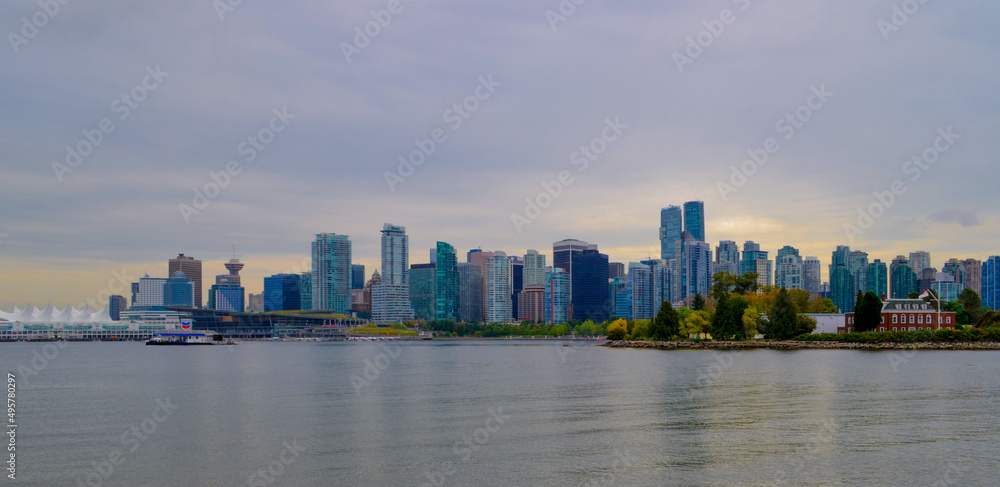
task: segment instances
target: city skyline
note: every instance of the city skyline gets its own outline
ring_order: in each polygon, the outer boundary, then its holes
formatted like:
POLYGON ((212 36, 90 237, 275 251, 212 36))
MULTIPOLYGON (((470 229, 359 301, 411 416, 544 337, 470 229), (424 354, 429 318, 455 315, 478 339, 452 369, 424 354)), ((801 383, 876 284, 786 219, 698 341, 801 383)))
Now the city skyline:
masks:
MULTIPOLYGON (((263 276, 302 270, 311 235, 325 231, 351 236, 357 263, 377 269, 379 237, 371 222, 393 221, 410 228, 413 248, 428 249, 441 239, 460 249, 499 249, 518 256, 568 237, 596 243, 616 262, 638 261, 661 255, 656 229, 649 223, 665 205, 704 200, 708 242, 753 240, 772 253, 789 244, 806 256, 825 256, 840 243, 885 260, 920 249, 942 256, 985 258, 1000 252, 1000 194, 992 190, 1000 141, 988 135, 1000 128, 996 113, 998 66, 989 62, 999 43, 985 22, 998 7, 994 2, 928 3, 909 22, 892 26, 893 3, 852 0, 816 6, 788 0, 717 5, 650 2, 581 5, 563 22, 551 23, 545 5, 441 3, 408 7, 359 53, 346 57, 343 48, 370 19, 371 7, 358 4, 242 4, 222 19, 204 1, 161 5, 64 5, 58 16, 24 44, 0 49, 0 73, 13 89, 0 94, 4 178, 0 178, 0 306, 47 301, 79 303, 105 289, 113 272, 167 277, 162 260, 182 252, 203 260, 205 280, 222 273, 233 242, 239 246, 248 292, 259 292, 263 276), (724 7, 736 17, 716 38, 705 29, 724 7), (704 33, 713 41, 704 47, 688 42, 704 33), (142 28, 145 18, 155 18, 163 29, 142 28)), ((40 7, 32 3, 0 5, 5 31, 17 33, 40 7)))

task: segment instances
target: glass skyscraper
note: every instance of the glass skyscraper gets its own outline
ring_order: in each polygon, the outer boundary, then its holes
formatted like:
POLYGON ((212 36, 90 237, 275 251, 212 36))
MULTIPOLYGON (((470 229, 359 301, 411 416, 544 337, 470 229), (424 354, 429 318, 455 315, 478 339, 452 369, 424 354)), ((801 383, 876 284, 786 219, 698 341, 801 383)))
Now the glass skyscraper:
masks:
POLYGON ((264 278, 264 312, 299 310, 301 305, 300 274, 277 274, 264 278))
POLYGON ((362 264, 352 264, 351 269, 351 289, 355 290, 364 288, 366 278, 365 273, 365 266, 362 264))
POLYGON ((460 304, 459 293, 459 277, 456 250, 452 245, 444 242, 436 242, 436 269, 435 318, 441 320, 447 319, 458 320, 460 304))
POLYGON ((557 267, 546 273, 545 300, 545 319, 547 323, 554 324, 560 324, 568 322, 569 318, 571 294, 570 293, 570 279, 569 274, 562 269, 557 267))
POLYGON ((545 286, 546 259, 544 254, 540 254, 537 250, 528 250, 523 259, 524 264, 523 279, 523 284, 524 288, 532 286, 545 286))
POLYGON ((894 259, 890 265, 891 291, 891 299, 905 299, 912 293, 917 291, 917 277, 910 265, 909 259, 901 255, 894 259))
POLYGON ((184 272, 180 271, 175 271, 172 276, 165 281, 163 293, 163 306, 170 307, 193 307, 195 300, 195 290, 194 283, 185 276, 184 272))
POLYGON ((316 240, 312 242, 312 309, 319 310, 326 310, 338 314, 351 315, 351 242, 348 236, 329 233, 324 233, 316 235, 316 240))
POLYGON ((650 267, 640 263, 630 263, 628 275, 628 291, 632 299, 631 307, 633 319, 652 319, 656 310, 654 310, 654 288, 652 280, 652 273, 650 267))
POLYGON ((702 242, 706 242, 705 227, 705 213, 704 202, 700 201, 692 201, 684 203, 684 221, 683 230, 691 233, 695 240, 702 242))
POLYGON ((589 249, 572 255, 573 262, 572 287, 573 318, 584 321, 589 320, 600 323, 608 319, 610 315, 610 309, 609 296, 607 291, 609 264, 609 257, 595 249, 589 249))
POLYGON ((675 258, 676 246, 676 242, 680 240, 683 229, 681 208, 677 206, 671 206, 661 209, 659 234, 661 245, 661 259, 675 258))
POLYGON ((381 240, 382 260, 381 284, 373 286, 372 299, 372 308, 373 320, 380 322, 391 322, 400 323, 413 319, 414 313, 410 303, 409 286, 409 266, 408 237, 404 227, 386 223, 383 227, 381 240))
POLYGON ((879 259, 877 259, 868 265, 867 274, 867 290, 875 292, 880 298, 888 299, 888 268, 886 264, 879 259))
POLYGON ((511 295, 512 283, 511 275, 512 267, 510 260, 504 252, 498 251, 487 260, 486 285, 486 323, 509 323, 513 318, 511 295))
POLYGON ((436 287, 437 265, 430 263, 425 264, 415 264, 411 266, 409 291, 410 295, 410 302, 413 309, 415 319, 430 321, 434 320, 436 315, 436 287))
POLYGON ((983 305, 993 310, 1000 310, 1000 256, 992 256, 983 262, 982 269, 981 293, 983 305))
POLYGON ((483 308, 484 300, 483 292, 484 286, 482 267, 476 264, 467 262, 457 264, 457 268, 459 277, 459 320, 465 322, 482 322, 484 318, 483 308))

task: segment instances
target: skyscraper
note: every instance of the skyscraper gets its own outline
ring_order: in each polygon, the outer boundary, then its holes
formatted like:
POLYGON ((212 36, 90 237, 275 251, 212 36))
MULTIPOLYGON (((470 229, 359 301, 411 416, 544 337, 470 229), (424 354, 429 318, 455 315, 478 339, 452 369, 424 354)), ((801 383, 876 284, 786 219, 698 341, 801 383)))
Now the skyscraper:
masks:
POLYGON ((1000 256, 991 256, 983 262, 981 274, 982 283, 981 290, 982 301, 984 306, 996 311, 1000 309, 1000 256))
POLYGON ((580 320, 592 320, 597 323, 607 320, 610 315, 610 307, 608 291, 608 279, 609 261, 608 256, 595 249, 587 249, 572 255, 572 265, 573 271, 571 275, 572 289, 573 318, 580 320))
POLYGON ((831 298, 834 303, 842 313, 847 313, 854 312, 857 296, 856 281, 849 271, 846 266, 838 266, 833 271, 830 277, 831 298))
POLYGON ((820 296, 822 284, 821 269, 821 261, 816 257, 807 257, 804 262, 803 267, 803 288, 814 296, 820 296))
POLYGON ((676 243, 681 237, 683 231, 682 216, 681 208, 677 206, 670 206, 661 210, 660 219, 660 229, 659 233, 661 244, 661 259, 675 258, 676 243))
POLYGON ((125 311, 128 306, 128 301, 124 296, 118 295, 111 295, 109 298, 109 315, 113 321, 119 321, 121 312, 125 311))
POLYGON ((410 282, 409 289, 410 301, 414 314, 414 319, 429 321, 435 320, 437 303, 436 295, 437 287, 437 266, 432 263, 426 263, 424 264, 412 264, 410 272, 410 282))
POLYGON ((719 242, 716 252, 713 273, 722 272, 726 272, 733 275, 740 275, 740 254, 738 246, 735 241, 728 240, 724 240, 719 242))
POLYGON ((740 273, 741 275, 747 272, 755 272, 759 275, 757 282, 760 287, 772 285, 773 262, 768 259, 769 252, 760 250, 760 245, 752 241, 745 241, 743 251, 743 257, 740 264, 740 273))
POLYGON ((409 264, 408 237, 404 227, 386 223, 383 227, 381 240, 382 258, 381 262, 382 266, 381 283, 373 287, 372 304, 373 321, 381 322, 390 322, 401 323, 414 318, 414 312, 410 304, 409 287, 409 264))
POLYGON ((178 270, 173 273, 171 277, 164 282, 163 299, 163 306, 170 307, 192 307, 194 303, 195 293, 194 283, 190 279, 185 276, 184 272, 178 270))
POLYGON ((890 273, 891 299, 906 299, 909 295, 917 290, 917 277, 910 265, 909 260, 904 256, 900 255, 893 260, 890 266, 890 273))
POLYGON ((498 251, 487 261, 486 283, 487 281, 486 298, 487 305, 486 314, 486 323, 507 323, 512 320, 511 283, 511 263, 507 256, 504 252, 498 251))
POLYGON ((867 271, 867 290, 874 292, 882 299, 888 299, 888 266, 878 258, 875 261, 869 264, 867 271))
POLYGON ((524 290, 519 293, 518 302, 519 308, 518 315, 520 320, 530 320, 536 322, 545 322, 545 290, 546 286, 527 286, 524 290))
POLYGON ((300 274, 300 301, 299 310, 311 310, 313 305, 312 294, 312 272, 304 272, 300 274))
POLYGON ((932 267, 931 258, 931 253, 924 251, 917 251, 909 253, 909 264, 914 273, 919 278, 923 275, 923 270, 932 267))
POLYGON ((848 256, 848 269, 855 281, 855 289, 863 293, 869 290, 867 282, 868 270, 869 265, 867 252, 859 251, 852 251, 848 256))
POLYGON ((797 251, 794 253, 786 253, 782 254, 780 250, 775 272, 775 286, 779 288, 794 289, 804 289, 804 266, 802 258, 797 251))
POLYGON ((965 281, 965 287, 973 289, 978 293, 982 291, 982 278, 983 262, 976 259, 966 259, 962 261, 964 267, 966 276, 965 281))
POLYGON ((244 302, 245 289, 240 284, 238 275, 225 274, 216 276, 216 283, 211 286, 209 290, 207 307, 210 309, 226 311, 241 312, 245 311, 244 302))
MULTIPOLYGON (((573 255, 583 252, 585 250, 597 250, 597 245, 573 239, 567 239, 553 244, 553 267, 563 268, 572 280, 573 268, 573 255)), ((572 282, 570 285, 572 291, 572 282)))
POLYGON ((704 202, 700 201, 692 201, 684 203, 684 231, 690 232, 697 242, 706 242, 705 229, 705 213, 704 202))
POLYGON ((570 290, 570 281, 569 274, 562 268, 555 267, 546 273, 545 302, 545 319, 547 323, 554 324, 560 324, 568 322, 569 318, 570 304, 571 297, 570 290))
POLYGON ((193 283, 194 289, 194 307, 201 308, 203 304, 202 291, 202 261, 195 259, 180 253, 177 258, 169 259, 168 264, 168 275, 173 276, 177 271, 181 271, 193 283))
POLYGON ((623 318, 627 320, 631 319, 631 311, 630 300, 627 293, 627 285, 628 281, 627 277, 617 277, 615 278, 609 278, 609 297, 611 305, 611 315, 612 319, 623 318))
POLYGON ((627 273, 626 275, 624 264, 619 262, 609 262, 609 279, 613 279, 621 277, 626 277, 627 273))
POLYGON ((528 250, 523 258, 524 266, 523 281, 523 285, 525 289, 531 286, 545 286, 546 259, 544 254, 540 254, 537 250, 528 250))
POLYGON ((484 318, 483 306, 484 302, 483 274, 482 269, 479 265, 472 263, 458 263, 457 268, 459 276, 459 320, 465 322, 482 322, 484 318))
POLYGON ((296 310, 300 309, 301 301, 300 280, 302 275, 298 274, 277 274, 264 278, 264 311, 267 312, 296 310))
POLYGON ((680 263, 681 259, 662 259, 651 262, 642 263, 649 266, 651 272, 652 286, 652 302, 654 311, 658 310, 662 302, 666 301, 673 304, 682 301, 685 297, 682 292, 680 263))
POLYGON ((523 280, 524 262, 519 256, 508 256, 511 266, 511 290, 512 318, 516 321, 520 321, 521 319, 518 314, 518 295, 523 289, 523 280))
POLYGON ((351 289, 354 290, 363 289, 365 284, 366 270, 365 265, 361 264, 351 264, 351 289))
POLYGON ((436 319, 441 320, 447 319, 458 320, 460 304, 459 289, 459 276, 456 249, 451 245, 444 242, 437 242, 435 251, 436 271, 435 313, 436 319))
POLYGON ((316 240, 312 242, 312 310, 326 310, 334 313, 349 315, 351 311, 350 281, 351 277, 351 255, 352 249, 351 242, 348 236, 329 233, 316 234, 316 240))
MULTIPOLYGON (((698 240, 691 232, 685 231, 677 245, 676 253, 680 271, 680 299, 687 299, 699 294, 707 297, 711 283, 711 262, 712 254, 711 247, 708 243, 698 240)), ((654 302, 654 306, 658 307, 660 303, 654 302)))
POLYGON ((652 319, 655 312, 654 307, 654 292, 652 280, 652 273, 650 267, 640 263, 629 263, 628 291, 632 299, 631 305, 632 315, 632 319, 652 319))

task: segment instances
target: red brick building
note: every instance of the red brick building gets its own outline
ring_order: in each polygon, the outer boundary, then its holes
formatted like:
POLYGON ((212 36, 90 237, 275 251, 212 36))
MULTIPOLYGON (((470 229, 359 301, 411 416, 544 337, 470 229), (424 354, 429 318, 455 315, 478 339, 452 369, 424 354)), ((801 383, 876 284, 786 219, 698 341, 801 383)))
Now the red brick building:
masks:
MULTIPOLYGON (((956 329, 956 312, 937 312, 934 307, 921 299, 893 299, 885 302, 882 311, 882 321, 873 331, 905 331, 951 329, 956 329)), ((838 333, 847 333, 853 331, 855 313, 845 313, 845 321, 844 326, 838 328, 838 333)))

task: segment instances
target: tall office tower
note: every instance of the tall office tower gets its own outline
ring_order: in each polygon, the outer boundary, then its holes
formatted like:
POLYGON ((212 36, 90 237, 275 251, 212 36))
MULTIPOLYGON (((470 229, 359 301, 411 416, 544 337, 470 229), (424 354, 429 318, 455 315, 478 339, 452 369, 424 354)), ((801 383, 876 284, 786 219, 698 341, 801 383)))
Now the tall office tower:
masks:
POLYGON ((792 289, 796 289, 800 290, 804 289, 804 264, 801 256, 796 253, 787 253, 778 257, 775 273, 775 286, 779 288, 792 289))
POLYGON ((414 313, 414 318, 420 320, 431 321, 435 319, 436 315, 436 308, 437 272, 436 265, 431 263, 424 264, 412 264, 410 272, 410 283, 409 287, 410 303, 414 313))
MULTIPOLYGON (((312 272, 304 272, 300 274, 300 303, 298 309, 301 310, 308 310, 312 309, 312 272)), ((353 312, 353 305, 352 310, 353 312)))
POLYGON ((705 227, 705 215, 704 202, 700 201, 693 201, 684 203, 684 231, 690 232, 697 242, 706 242, 705 227))
POLYGON ((351 290, 363 289, 365 284, 366 270, 365 265, 361 264, 351 264, 351 290))
POLYGON ((804 262, 803 267, 803 288, 814 296, 819 296, 821 291, 822 284, 821 271, 821 261, 816 257, 807 257, 804 262))
POLYGON ((299 310, 301 305, 300 274, 276 274, 271 276, 264 278, 264 312, 299 310))
POLYGON ((609 279, 613 279, 621 277, 626 277, 625 268, 623 263, 617 262, 609 262, 609 279))
POLYGON ((852 251, 848 257, 848 269, 855 281, 855 289, 863 293, 868 290, 867 275, 868 265, 869 265, 867 252, 859 251, 852 251))
POLYGON ((851 250, 849 246, 838 245, 836 249, 833 253, 831 262, 829 269, 831 274, 838 267, 843 267, 847 268, 849 264, 849 259, 851 252, 851 250))
POLYGON ((195 300, 195 289, 193 281, 185 276, 184 272, 178 270, 169 278, 164 282, 163 299, 163 306, 170 307, 192 307, 195 300))
POLYGON ((521 320, 530 320, 539 323, 545 321, 545 291, 546 287, 544 286, 527 286, 524 290, 519 293, 518 302, 519 309, 518 314, 521 320))
POLYGON ((851 274, 847 267, 843 266, 839 266, 833 270, 830 279, 831 299, 838 308, 841 313, 848 313, 853 312, 855 308, 857 291, 855 278, 851 274))
MULTIPOLYGON (((564 269, 572 280, 573 268, 573 255, 580 253, 586 250, 597 250, 597 245, 577 240, 567 239, 553 244, 553 267, 564 269)), ((570 286, 572 294, 572 282, 570 286)))
POLYGON ((487 262, 486 283, 487 281, 486 296, 487 307, 486 312, 486 323, 509 323, 512 319, 511 287, 512 288, 511 263, 506 254, 497 250, 487 262))
POLYGON ((962 283, 956 280, 954 276, 947 273, 941 272, 936 274, 936 279, 932 282, 928 288, 932 290, 939 296, 942 303, 946 303, 952 301, 956 301, 964 288, 962 283))
POLYGON ((984 306, 996 311, 1000 309, 1000 256, 991 256, 983 262, 981 269, 981 297, 984 306))
POLYGON ((611 307, 611 319, 619 318, 630 319, 630 310, 628 305, 624 300, 624 296, 627 296, 627 277, 618 277, 614 278, 609 278, 608 288, 609 300, 611 307), (623 296, 623 300, 619 302, 619 296, 623 296))
POLYGON ((512 318, 516 321, 520 321, 521 319, 518 314, 518 295, 523 289, 523 280, 524 262, 519 256, 508 256, 511 266, 511 290, 512 318))
POLYGON ((632 299, 631 307, 633 319, 652 319, 658 308, 654 309, 655 306, 659 306, 660 303, 654 303, 654 291, 652 279, 652 272, 649 266, 639 263, 629 263, 628 289, 632 299))
POLYGON ((545 302, 545 319, 547 323, 554 324, 558 324, 567 323, 569 319, 571 294, 570 291, 570 276, 563 268, 555 267, 546 273, 545 302))
POLYGON ((350 315, 351 309, 350 282, 352 245, 348 236, 329 233, 316 234, 316 240, 312 242, 312 303, 311 310, 326 310, 338 314, 350 315))
POLYGON ((245 305, 244 301, 245 289, 235 281, 231 282, 224 277, 222 281, 212 286, 209 291, 209 308, 222 311, 238 312, 241 313, 245 311, 245 305))
POLYGON ((909 260, 905 256, 899 255, 891 262, 890 269, 890 290, 892 299, 906 299, 909 295, 917 290, 917 277, 910 265, 909 260))
POLYGON ((480 290, 479 294, 482 298, 482 302, 480 308, 482 311, 482 319, 484 319, 487 307, 486 296, 486 286, 487 264, 488 260, 494 256, 494 252, 489 252, 478 249, 473 249, 468 252, 467 256, 468 262, 478 265, 481 270, 481 277, 480 290))
POLYGON ((740 252, 736 241, 724 240, 719 242, 716 251, 713 273, 724 272, 734 275, 740 275, 740 252))
POLYGON ((410 304, 409 289, 409 262, 408 237, 403 226, 398 226, 387 223, 383 226, 381 241, 382 253, 381 268, 382 266, 381 283, 373 287, 372 308, 373 319, 377 322, 390 322, 401 323, 414 318, 414 312, 410 304))
POLYGON ((981 292, 982 282, 982 276, 983 262, 976 259, 967 259, 962 261, 965 271, 965 287, 972 289, 978 293, 981 292))
POLYGON ((437 242, 435 252, 436 277, 435 308, 436 319, 442 320, 447 319, 458 320, 460 304, 459 289, 459 276, 456 249, 451 245, 444 242, 437 242))
MULTIPOLYGON (((696 239, 694 235, 686 230, 677 244, 676 255, 678 256, 680 275, 680 299, 689 299, 698 294, 707 297, 711 283, 711 263, 712 253, 710 244, 696 239)), ((658 310, 660 303, 654 303, 658 310)))
POLYGON ((660 228, 659 233, 661 245, 661 259, 675 258, 676 242, 680 240, 683 229, 681 208, 677 206, 670 206, 661 210, 660 219, 660 228))
POLYGON ((933 285, 938 279, 938 270, 932 267, 930 268, 926 268, 919 274, 917 274, 917 292, 922 292, 931 289, 933 285))
POLYGON ((202 261, 190 257, 180 253, 177 258, 169 259, 168 264, 168 275, 172 276, 178 271, 183 272, 186 277, 191 280, 194 286, 194 307, 201 308, 203 304, 202 291, 202 261))
POLYGON ((545 286, 546 258, 544 254, 540 254, 537 250, 528 250, 523 259, 524 265, 523 284, 525 288, 532 286, 545 286))
POLYGON ((249 294, 246 309, 247 312, 263 312, 264 307, 263 298, 263 293, 259 294, 249 294))
POLYGON ((457 268, 459 276, 459 320, 463 322, 482 322, 484 319, 483 306, 484 302, 483 283, 483 269, 479 265, 472 263, 458 263, 457 268))
POLYGON ((652 286, 653 292, 653 307, 657 312, 661 303, 665 301, 675 303, 684 299, 682 292, 680 264, 680 259, 662 259, 652 262, 644 262, 643 264, 648 265, 651 271, 652 286))
POLYGON ((883 300, 888 299, 888 266, 878 258, 875 261, 869 264, 867 271, 867 290, 874 292, 883 300))
POLYGON ((592 320, 596 323, 602 323, 610 317, 610 306, 608 292, 608 281, 609 257, 595 249, 588 249, 572 255, 572 265, 571 284, 572 294, 573 318, 583 321, 592 320))
POLYGON ((109 315, 113 321, 119 321, 121 312, 125 311, 128 306, 128 301, 124 296, 118 295, 111 295, 109 298, 109 315))
POLYGON ((924 251, 916 251, 910 253, 909 256, 910 267, 918 278, 919 279, 922 274, 924 269, 932 267, 931 258, 931 253, 924 251))
POLYGON ((759 275, 757 282, 759 286, 769 286, 773 283, 772 278, 773 262, 768 259, 769 252, 760 250, 760 245, 750 241, 745 241, 743 251, 743 257, 740 264, 740 273, 741 275, 747 272, 755 272, 759 275))

